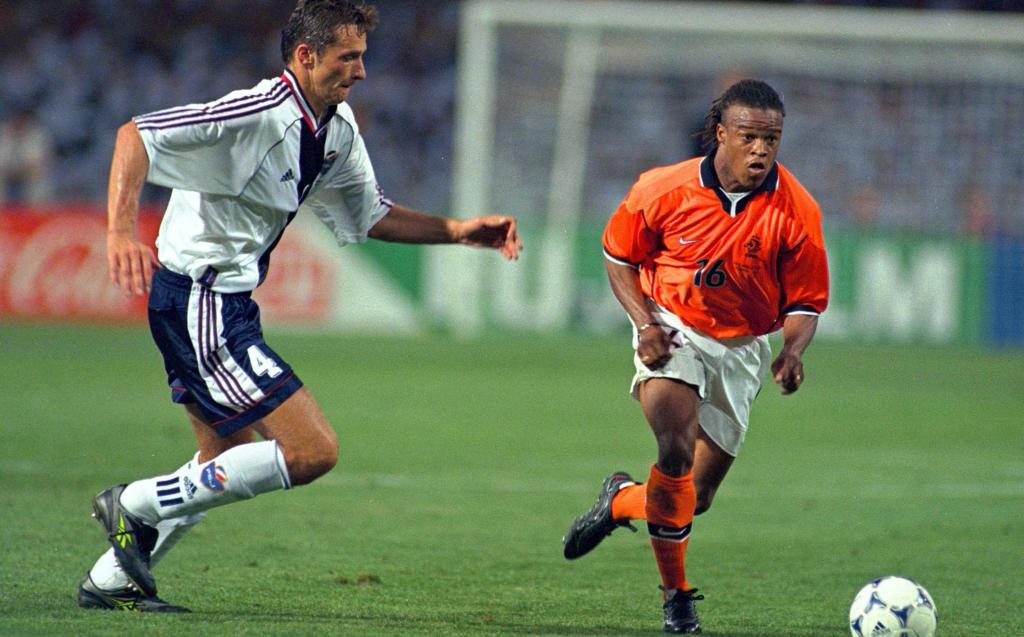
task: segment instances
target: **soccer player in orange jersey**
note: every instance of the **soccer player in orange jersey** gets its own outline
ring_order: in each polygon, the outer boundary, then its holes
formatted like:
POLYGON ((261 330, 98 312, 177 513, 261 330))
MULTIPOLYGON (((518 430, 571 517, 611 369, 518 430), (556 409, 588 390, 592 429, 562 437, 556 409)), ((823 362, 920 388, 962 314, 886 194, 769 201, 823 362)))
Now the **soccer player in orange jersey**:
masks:
POLYGON ((703 135, 710 154, 643 173, 608 222, 602 241, 611 288, 632 321, 635 373, 631 388, 657 441, 658 454, 645 485, 621 471, 607 477, 594 507, 574 521, 564 539, 564 556, 572 560, 589 552, 615 529, 639 518, 646 521, 664 592, 664 631, 672 633, 695 633, 701 630, 693 602, 702 599, 684 576, 685 553, 694 516, 707 510, 742 444, 752 403, 769 369, 784 395, 797 391, 805 378, 802 355, 813 338, 818 317, 828 303, 828 272, 818 204, 789 171, 775 161, 783 131, 784 105, 776 91, 763 81, 743 80, 730 86, 710 107, 703 135), (783 346, 773 361, 766 334, 782 328, 783 346))

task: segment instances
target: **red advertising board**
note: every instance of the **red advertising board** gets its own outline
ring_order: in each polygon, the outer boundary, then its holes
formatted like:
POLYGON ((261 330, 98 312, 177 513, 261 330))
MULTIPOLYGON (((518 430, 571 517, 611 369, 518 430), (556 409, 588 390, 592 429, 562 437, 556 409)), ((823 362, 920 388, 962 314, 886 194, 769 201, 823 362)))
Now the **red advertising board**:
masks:
MULTIPOLYGON (((139 321, 145 318, 145 298, 127 296, 111 284, 108 277, 105 251, 106 219, 103 209, 87 206, 62 207, 49 209, 5 209, 0 212, 0 318, 35 318, 98 321, 139 321)), ((255 295, 265 316, 274 320, 306 324, 322 324, 330 318, 335 292, 335 270, 330 255, 310 247, 312 243, 299 228, 290 228, 274 251, 268 278, 255 295)), ((154 242, 160 222, 159 211, 146 211, 139 219, 139 237, 150 245, 154 242)))

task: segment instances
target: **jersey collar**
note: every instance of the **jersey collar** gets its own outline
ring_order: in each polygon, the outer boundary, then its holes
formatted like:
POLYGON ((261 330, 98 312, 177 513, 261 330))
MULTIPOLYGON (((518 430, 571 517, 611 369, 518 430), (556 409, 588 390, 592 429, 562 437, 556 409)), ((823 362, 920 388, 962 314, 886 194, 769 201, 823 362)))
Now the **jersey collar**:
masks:
POLYGON ((701 186, 713 190, 720 202, 724 211, 733 217, 743 211, 749 201, 756 195, 763 192, 774 192, 777 188, 779 183, 778 162, 774 162, 769 172, 760 186, 749 193, 742 199, 734 204, 725 194, 714 168, 714 158, 718 148, 711 151, 701 162, 699 171, 701 186))
POLYGON ((290 88, 293 98, 297 105, 304 120, 311 131, 318 135, 324 129, 337 110, 337 105, 332 105, 327 108, 319 122, 317 122, 314 112, 302 91, 297 80, 293 74, 289 69, 285 69, 280 77, 290 88))

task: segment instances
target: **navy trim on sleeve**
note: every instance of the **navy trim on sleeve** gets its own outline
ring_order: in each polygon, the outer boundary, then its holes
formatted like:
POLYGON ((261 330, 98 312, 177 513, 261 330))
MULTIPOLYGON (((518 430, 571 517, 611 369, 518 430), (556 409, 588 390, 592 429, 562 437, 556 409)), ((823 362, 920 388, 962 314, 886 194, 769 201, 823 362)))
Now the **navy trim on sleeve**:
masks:
POLYGON ((785 314, 792 314, 797 313, 818 315, 821 313, 810 305, 804 304, 794 304, 785 308, 782 313, 785 314))

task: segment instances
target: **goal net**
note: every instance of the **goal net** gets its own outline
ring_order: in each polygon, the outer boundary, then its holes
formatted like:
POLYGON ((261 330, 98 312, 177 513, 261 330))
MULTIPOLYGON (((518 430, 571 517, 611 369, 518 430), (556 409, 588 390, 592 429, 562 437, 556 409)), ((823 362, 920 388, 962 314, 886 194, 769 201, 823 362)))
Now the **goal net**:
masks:
POLYGON ((692 132, 701 127, 708 105, 731 81, 744 77, 764 78, 782 93, 787 111, 780 159, 820 201, 829 227, 953 237, 966 233, 1024 233, 1024 153, 1019 148, 1024 130, 1024 18, 952 12, 676 2, 475 1, 464 4, 459 55, 453 210, 465 216, 491 211, 516 214, 528 235, 523 264, 509 269, 495 267, 496 259, 476 253, 431 251, 428 255, 427 301, 433 313, 457 329, 471 330, 490 325, 536 329, 609 326, 624 319, 605 288, 599 241, 602 225, 641 171, 699 154, 692 132))

